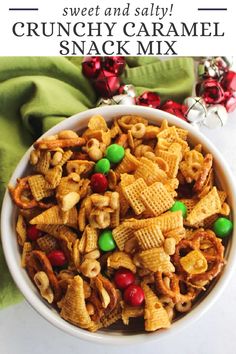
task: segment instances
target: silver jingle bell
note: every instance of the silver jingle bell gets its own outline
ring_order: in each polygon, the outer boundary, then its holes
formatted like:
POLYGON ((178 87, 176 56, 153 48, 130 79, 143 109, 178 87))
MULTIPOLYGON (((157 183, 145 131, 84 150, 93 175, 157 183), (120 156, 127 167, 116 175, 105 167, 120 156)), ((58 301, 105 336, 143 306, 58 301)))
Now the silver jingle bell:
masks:
POLYGON ((134 105, 136 104, 135 99, 135 98, 130 96, 127 94, 123 94, 121 95, 117 95, 112 97, 111 100, 113 100, 114 103, 112 104, 125 105, 134 105))
POLYGON ((200 77, 209 77, 217 79, 220 79, 224 73, 228 66, 223 57, 207 57, 205 61, 201 61, 199 64, 198 69, 198 73, 200 77))
POLYGON ((187 97, 184 101, 184 106, 185 104, 188 108, 187 112, 185 114, 189 122, 200 122, 204 120, 206 116, 207 112, 206 105, 202 97, 187 97))
POLYGON ((227 57, 223 56, 222 58, 228 67, 231 68, 233 65, 234 59, 233 61, 234 57, 227 57))
POLYGON ((131 97, 126 94, 123 95, 118 95, 114 96, 111 98, 103 98, 99 99, 99 100, 96 105, 97 107, 111 105, 136 105, 135 98, 131 97))
POLYGON ((224 106, 219 104, 214 105, 210 106, 209 106, 207 110, 207 115, 204 121, 204 125, 211 129, 219 128, 224 126, 226 123, 228 118, 228 114, 224 106))
POLYGON ((136 92, 134 86, 130 84, 126 84, 128 85, 124 85, 122 88, 123 90, 122 94, 126 94, 131 97, 135 98, 136 96, 136 92))
POLYGON ((97 107, 105 106, 110 105, 114 104, 112 103, 112 99, 110 98, 100 98, 96 104, 97 107))

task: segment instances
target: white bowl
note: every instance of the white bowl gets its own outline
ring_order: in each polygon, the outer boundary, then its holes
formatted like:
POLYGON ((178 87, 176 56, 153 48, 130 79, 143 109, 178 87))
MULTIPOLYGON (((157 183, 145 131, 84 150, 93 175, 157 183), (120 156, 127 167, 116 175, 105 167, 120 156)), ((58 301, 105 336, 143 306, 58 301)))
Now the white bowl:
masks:
MULTIPOLYGON (((26 299, 38 313, 51 323, 65 332, 85 340, 103 344, 107 343, 114 344, 131 344, 153 340, 157 340, 168 336, 183 328, 197 319, 213 304, 222 292, 229 280, 236 262, 236 231, 229 242, 226 254, 227 264, 222 274, 210 291, 190 312, 172 324, 171 328, 166 330, 162 330, 152 333, 133 333, 118 331, 100 331, 96 333, 91 333, 70 324, 61 318, 58 313, 43 301, 24 269, 20 267, 20 253, 17 245, 15 228, 16 212, 16 208, 13 203, 7 190, 6 191, 2 207, 1 223, 2 243, 7 263, 13 278, 18 287, 26 299)), ((111 121, 115 117, 128 114, 143 116, 153 123, 159 125, 163 119, 167 119, 171 125, 175 125, 189 131, 189 141, 194 143, 200 142, 203 146, 204 150, 212 154, 214 158, 214 163, 218 178, 222 188, 226 191, 229 196, 229 202, 233 210, 236 211, 236 196, 235 183, 228 167, 224 159, 219 152, 209 141, 209 140, 189 124, 174 116, 165 112, 144 107, 136 106, 116 106, 99 107, 75 115, 58 124, 42 136, 51 135, 65 129, 72 129, 78 131, 86 127, 90 117, 95 114, 101 114, 107 121, 111 121)), ((31 147, 25 154, 19 163, 11 178, 10 183, 14 184, 17 178, 23 176, 27 169, 31 147)), ((232 212, 232 217, 236 226, 236 213, 232 212)))

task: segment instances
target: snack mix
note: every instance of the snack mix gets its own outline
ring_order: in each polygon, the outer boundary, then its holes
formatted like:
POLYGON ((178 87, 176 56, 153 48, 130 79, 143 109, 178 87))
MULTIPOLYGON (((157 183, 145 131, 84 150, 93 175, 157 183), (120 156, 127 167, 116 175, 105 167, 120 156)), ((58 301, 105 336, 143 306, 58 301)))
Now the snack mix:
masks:
POLYGON ((208 288, 213 279, 219 275, 225 263, 223 241, 225 245, 233 227, 230 217, 230 207, 226 201, 227 195, 215 185, 213 159, 211 154, 202 152, 202 145, 190 146, 187 139, 188 131, 168 124, 164 119, 160 127, 149 124, 147 119, 139 116, 124 116, 115 118, 109 128, 102 115, 91 116, 86 130, 80 134, 70 130, 64 130, 53 136, 49 136, 35 142, 30 155, 31 174, 17 180, 16 186, 9 186, 11 196, 19 211, 16 226, 17 239, 22 255, 22 263, 43 299, 57 310, 62 318, 78 327, 92 331, 107 327, 118 321, 117 328, 122 328, 122 323, 127 326, 138 317, 145 331, 154 331, 167 327, 183 313, 188 312, 197 300, 208 288))

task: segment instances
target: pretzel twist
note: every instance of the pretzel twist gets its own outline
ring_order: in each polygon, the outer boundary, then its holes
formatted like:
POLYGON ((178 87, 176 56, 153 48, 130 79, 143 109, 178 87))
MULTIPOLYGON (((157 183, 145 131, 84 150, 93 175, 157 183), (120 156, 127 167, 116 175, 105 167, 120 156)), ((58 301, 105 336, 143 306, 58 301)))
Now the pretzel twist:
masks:
POLYGON ((173 300, 174 303, 180 302, 184 302, 189 301, 195 298, 196 294, 196 289, 193 288, 189 285, 184 282, 184 284, 186 288, 186 293, 181 293, 181 284, 179 284, 183 281, 180 276, 179 276, 174 273, 170 273, 157 272, 155 275, 156 285, 158 292, 169 297, 173 300), (164 277, 168 277, 170 281, 169 285, 165 283, 164 277))
POLYGON ((17 206, 23 209, 30 209, 35 207, 38 206, 38 203, 33 197, 31 193, 32 199, 27 200, 26 198, 23 198, 23 193, 27 191, 28 192, 30 192, 30 187, 28 181, 30 177, 31 176, 26 176, 28 177, 21 178, 17 180, 17 184, 15 188, 10 188, 10 191, 12 198, 17 206))
POLYGON ((54 294, 54 302, 57 302, 61 297, 61 289, 58 281, 56 275, 55 275, 50 262, 44 252, 37 250, 33 250, 27 258, 26 261, 26 268, 29 275, 32 281, 34 282, 34 280, 35 274, 41 271, 45 272, 49 280, 49 282, 54 294))
POLYGON ((117 305, 118 299, 118 295, 116 290, 113 284, 106 278, 100 274, 96 277, 102 282, 104 288, 107 292, 110 298, 110 301, 107 307, 104 309, 102 305, 102 302, 98 295, 96 288, 93 288, 92 291, 91 295, 88 299, 88 300, 94 307, 94 313, 91 317, 92 321, 97 321, 101 319, 104 315, 108 315, 117 305))
POLYGON ((216 237, 214 233, 210 230, 205 231, 203 230, 199 230, 195 232, 191 239, 186 240, 186 239, 181 240, 176 247, 175 253, 172 258, 174 264, 179 274, 185 279, 193 283, 194 284, 198 282, 208 282, 217 276, 221 270, 224 264, 224 247, 222 244, 220 239, 216 237), (198 250, 202 252, 207 261, 208 265, 208 269, 204 273, 191 275, 184 271, 184 270, 180 263, 180 259, 182 256, 182 252, 187 253, 192 250, 198 250), (201 246, 206 242, 210 244, 209 248, 205 249, 201 246))

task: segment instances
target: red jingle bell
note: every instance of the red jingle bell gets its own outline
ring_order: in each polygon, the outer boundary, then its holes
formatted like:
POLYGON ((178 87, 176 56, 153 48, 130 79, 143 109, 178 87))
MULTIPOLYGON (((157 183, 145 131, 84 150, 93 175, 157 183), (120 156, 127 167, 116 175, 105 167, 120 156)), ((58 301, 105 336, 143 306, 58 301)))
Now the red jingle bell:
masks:
POLYGON ((98 76, 101 69, 101 58, 96 56, 92 56, 94 57, 87 57, 83 60, 82 65, 82 71, 83 75, 90 79, 93 79, 97 77, 98 76))
POLYGON ((159 108, 162 110, 169 113, 174 115, 185 121, 187 121, 185 114, 188 110, 188 107, 185 105, 179 103, 172 100, 168 100, 159 108))
POLYGON ((107 190, 108 186, 108 181, 104 174, 100 173, 96 173, 92 175, 91 180, 91 187, 94 193, 103 193, 107 190))
POLYGON ((204 81, 199 85, 196 86, 197 95, 202 97, 207 104, 214 104, 221 103, 224 99, 224 91, 220 83, 216 80, 210 78, 204 81))
POLYGON ((124 57, 120 56, 112 56, 110 57, 105 57, 104 60, 103 65, 104 69, 118 76, 122 74, 125 68, 126 63, 124 57))
POLYGON ((231 65, 230 62, 227 61, 226 57, 217 57, 216 59, 215 57, 215 62, 219 69, 223 72, 224 72, 228 71, 228 67, 231 65))
POLYGON ((198 82, 195 87, 196 95, 199 96, 200 96, 200 94, 202 82, 198 82))
POLYGON ((229 112, 233 112, 236 108, 236 92, 230 93, 232 92, 225 92, 225 98, 224 105, 228 113, 229 112))
POLYGON ((158 108, 160 107, 160 99, 159 95, 154 92, 146 91, 138 97, 137 96, 136 103, 138 105, 145 106, 157 109, 158 108))
POLYGON ((221 82, 221 84, 225 91, 232 91, 230 90, 236 91, 236 72, 232 71, 227 71, 229 72, 226 72, 221 82))
POLYGON ((102 70, 96 79, 93 83, 95 89, 98 95, 99 96, 109 98, 115 95, 118 90, 120 86, 120 82, 119 78, 112 73, 104 70, 102 70))
POLYGON ((60 250, 54 250, 47 254, 47 256, 52 266, 57 267, 64 266, 66 264, 67 260, 65 254, 60 250))

